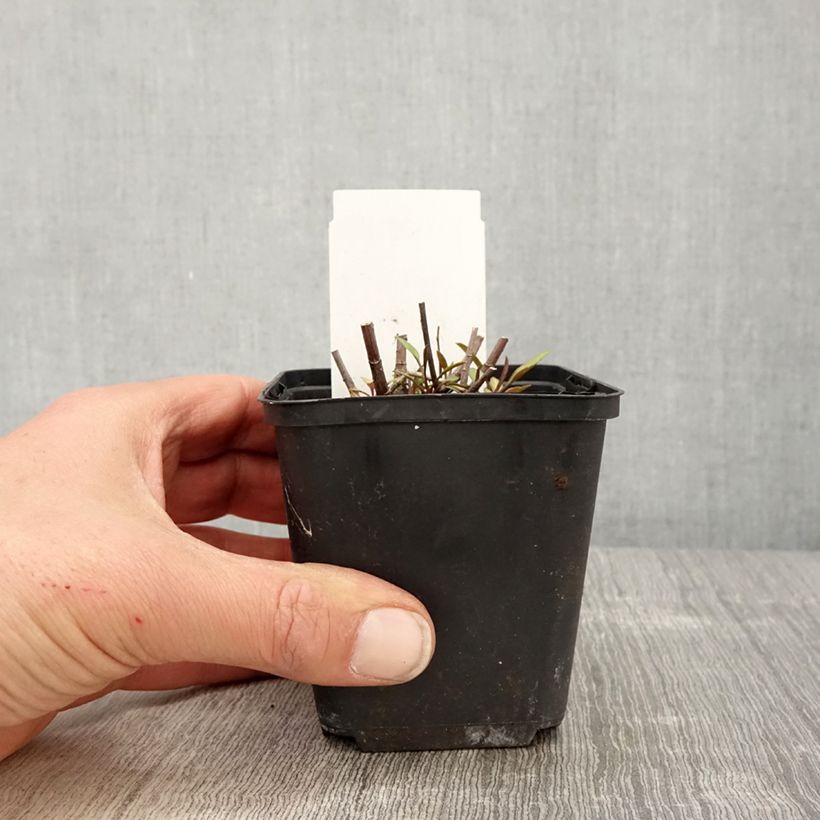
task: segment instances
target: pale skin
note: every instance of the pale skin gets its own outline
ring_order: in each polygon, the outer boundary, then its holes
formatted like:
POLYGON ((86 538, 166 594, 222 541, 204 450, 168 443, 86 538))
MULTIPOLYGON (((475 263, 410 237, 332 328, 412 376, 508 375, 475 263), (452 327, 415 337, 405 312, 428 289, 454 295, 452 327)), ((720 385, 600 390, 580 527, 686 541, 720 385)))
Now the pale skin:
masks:
POLYGON ((241 534, 201 524, 227 513, 268 522, 285 522, 274 430, 262 422, 258 380, 231 376, 203 376, 91 389, 70 394, 0 441, 0 759, 9 756, 41 732, 58 713, 118 689, 164 689, 240 680, 266 673, 311 683, 360 686, 400 683, 422 672, 434 650, 433 623, 420 600, 383 580, 355 571, 321 564, 292 564, 288 540, 241 534))

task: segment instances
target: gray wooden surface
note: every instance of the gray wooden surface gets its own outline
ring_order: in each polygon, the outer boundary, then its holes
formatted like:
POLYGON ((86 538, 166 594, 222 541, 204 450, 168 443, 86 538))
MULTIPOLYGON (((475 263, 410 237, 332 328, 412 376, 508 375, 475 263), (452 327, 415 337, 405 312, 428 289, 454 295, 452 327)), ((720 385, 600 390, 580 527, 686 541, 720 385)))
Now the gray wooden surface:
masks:
POLYGON ((0 818, 9 818, 508 818, 820 818, 820 554, 807 552, 637 550, 593 549, 568 716, 563 726, 528 749, 367 755, 343 741, 323 738, 315 722, 309 687, 273 680, 238 686, 160 694, 114 696, 61 717, 39 740, 0 766, 0 818))

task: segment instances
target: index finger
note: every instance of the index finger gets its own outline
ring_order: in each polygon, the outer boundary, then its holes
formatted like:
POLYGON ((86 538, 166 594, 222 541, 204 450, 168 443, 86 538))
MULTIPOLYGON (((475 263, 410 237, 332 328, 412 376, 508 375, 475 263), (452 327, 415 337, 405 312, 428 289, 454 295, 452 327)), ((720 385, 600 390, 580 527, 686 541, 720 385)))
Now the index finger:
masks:
POLYGON ((177 446, 180 461, 194 461, 208 458, 229 450, 241 450, 271 454, 276 454, 275 429, 264 422, 262 405, 257 400, 265 382, 251 377, 228 375, 205 375, 172 378, 146 383, 144 387, 152 403, 149 413, 151 423, 161 431, 164 440, 177 446))

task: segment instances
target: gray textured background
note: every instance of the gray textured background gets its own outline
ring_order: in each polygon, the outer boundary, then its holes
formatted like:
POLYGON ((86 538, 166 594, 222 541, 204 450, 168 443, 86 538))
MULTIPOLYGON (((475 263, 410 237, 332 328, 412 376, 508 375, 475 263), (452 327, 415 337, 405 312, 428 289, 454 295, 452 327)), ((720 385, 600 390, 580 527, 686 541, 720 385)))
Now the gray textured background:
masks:
POLYGON ((490 333, 509 332, 517 356, 550 346, 554 360, 626 388, 622 418, 610 426, 594 541, 610 544, 820 548, 820 388, 820 193, 820 6, 816 0, 730 0, 570 2, 207 2, 56 2, 4 0, 0 24, 0 322, 3 338, 0 431, 11 429, 59 393, 84 385, 196 371, 240 371, 267 377, 282 367, 324 364, 327 346, 326 235, 332 189, 343 187, 467 187, 483 191, 487 238, 490 333))

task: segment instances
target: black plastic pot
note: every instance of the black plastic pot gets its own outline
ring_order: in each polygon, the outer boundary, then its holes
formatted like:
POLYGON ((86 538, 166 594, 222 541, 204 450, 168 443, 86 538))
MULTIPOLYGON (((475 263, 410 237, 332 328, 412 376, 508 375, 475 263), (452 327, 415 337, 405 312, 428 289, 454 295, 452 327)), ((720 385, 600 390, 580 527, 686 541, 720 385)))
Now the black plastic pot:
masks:
POLYGON ((330 370, 287 371, 272 381, 261 394, 267 420, 278 427, 277 439, 294 559, 334 564, 369 572, 408 590, 425 603, 436 625, 437 649, 430 665, 416 680, 397 686, 369 688, 314 687, 320 723, 324 732, 353 737, 362 750, 377 751, 519 746, 531 743, 538 730, 559 725, 565 712, 606 421, 618 415, 621 391, 557 366, 538 366, 526 379, 534 387, 522 394, 436 395, 330 399, 330 370))

